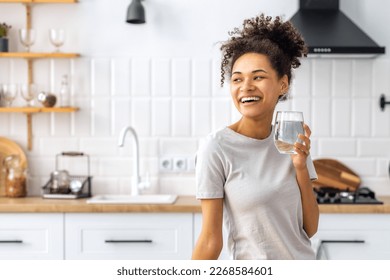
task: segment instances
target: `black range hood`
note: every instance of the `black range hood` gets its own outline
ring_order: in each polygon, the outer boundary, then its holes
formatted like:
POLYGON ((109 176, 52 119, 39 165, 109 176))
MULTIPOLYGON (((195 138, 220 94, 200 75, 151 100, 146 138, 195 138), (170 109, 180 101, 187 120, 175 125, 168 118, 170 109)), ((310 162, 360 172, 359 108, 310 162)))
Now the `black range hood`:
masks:
POLYGON ((300 0, 300 6, 299 11, 289 20, 300 32, 304 38, 309 50, 309 56, 320 56, 329 57, 333 56, 352 57, 373 57, 377 55, 385 53, 385 47, 381 47, 377 44, 343 13, 339 8, 339 0, 300 0))

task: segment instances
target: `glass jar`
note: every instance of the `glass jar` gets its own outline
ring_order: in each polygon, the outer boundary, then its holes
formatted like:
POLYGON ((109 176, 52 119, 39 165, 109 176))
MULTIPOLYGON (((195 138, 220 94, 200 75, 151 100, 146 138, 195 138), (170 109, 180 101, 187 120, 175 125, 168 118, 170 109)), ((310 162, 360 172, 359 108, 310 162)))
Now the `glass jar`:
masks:
POLYGON ((6 197, 24 197, 27 195, 26 180, 26 169, 20 165, 20 160, 18 156, 11 156, 6 158, 4 162, 5 168, 5 193, 6 197))

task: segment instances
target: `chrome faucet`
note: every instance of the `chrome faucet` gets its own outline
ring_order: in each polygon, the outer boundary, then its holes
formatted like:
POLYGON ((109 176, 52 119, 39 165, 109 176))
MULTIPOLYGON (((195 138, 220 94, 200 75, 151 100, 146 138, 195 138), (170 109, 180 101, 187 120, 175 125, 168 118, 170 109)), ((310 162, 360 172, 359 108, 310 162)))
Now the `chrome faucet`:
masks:
POLYGON ((127 126, 122 129, 119 136, 119 147, 123 147, 124 145, 125 137, 128 131, 129 132, 130 132, 133 138, 133 146, 134 160, 133 173, 131 191, 131 195, 135 195, 133 196, 139 195, 140 176, 139 175, 139 144, 137 134, 135 130, 131 126, 127 126))

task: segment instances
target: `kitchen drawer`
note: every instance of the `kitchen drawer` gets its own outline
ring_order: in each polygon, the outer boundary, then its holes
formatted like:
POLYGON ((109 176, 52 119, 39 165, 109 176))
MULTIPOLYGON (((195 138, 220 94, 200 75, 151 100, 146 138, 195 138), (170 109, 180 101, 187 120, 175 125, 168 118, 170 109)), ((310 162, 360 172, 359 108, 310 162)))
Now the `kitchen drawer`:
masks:
POLYGON ((65 221, 66 227, 65 253, 65 259, 181 259, 190 259, 192 250, 192 214, 188 213, 167 214, 155 213, 137 213, 133 214, 125 213, 120 213, 110 214, 103 213, 99 214, 65 214, 65 221))
POLYGON ((390 260, 390 230, 369 230, 364 230, 320 230, 316 236, 316 239, 322 241, 320 254, 323 259, 342 260, 382 260, 380 259, 390 260))
POLYGON ((6 259, 10 260, 21 259, 38 259, 42 260, 53 259, 63 259, 63 214, 0 214, 0 259, 6 259))
POLYGON ((320 258, 333 259, 337 259, 341 260, 346 259, 362 260, 369 259, 376 260, 383 259, 390 260, 390 214, 321 214, 318 232, 311 240, 315 240, 317 244, 321 243, 319 254, 320 258))

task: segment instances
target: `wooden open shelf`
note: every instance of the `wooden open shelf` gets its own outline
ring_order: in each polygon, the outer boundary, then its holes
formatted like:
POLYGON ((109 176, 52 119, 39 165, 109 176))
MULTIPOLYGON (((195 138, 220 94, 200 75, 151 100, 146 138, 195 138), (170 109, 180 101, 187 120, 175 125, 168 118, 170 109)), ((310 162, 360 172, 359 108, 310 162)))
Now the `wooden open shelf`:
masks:
POLYGON ((27 146, 28 150, 32 150, 32 114, 39 113, 69 113, 74 112, 79 110, 79 108, 77 107, 49 107, 51 108, 43 107, 0 107, 0 113, 25 113, 27 117, 27 134, 28 144, 27 146))
POLYGON ((49 53, 44 53, 24 52, 0 52, 0 58, 14 58, 35 59, 43 59, 48 58, 46 59, 53 58, 58 59, 63 58, 65 59, 76 58, 80 56, 80 54, 74 53, 60 53, 62 52, 56 53, 57 52, 49 53))
POLYGON ((79 1, 77 0, 0 0, 0 3, 76 3, 79 1))
MULTIPOLYGON (((0 58, 17 58, 26 59, 28 64, 28 84, 33 83, 33 61, 36 59, 70 59, 79 57, 80 55, 76 53, 70 53, 54 52, 50 53, 44 52, 0 52, 0 58)), ((80 110, 76 107, 54 107, 50 108, 40 107, 5 107, 7 108, 0 107, 0 113, 25 113, 27 117, 27 122, 28 150, 32 150, 32 114, 41 113, 70 113, 80 110)), ((79 0, 0 0, 0 3, 20 3, 25 6, 26 28, 31 28, 32 8, 33 4, 58 3, 77 3, 79 0)))
POLYGON ((77 107, 0 107, 0 114, 1 112, 8 113, 45 113, 56 112, 60 113, 73 112, 77 111, 80 109, 77 107))

